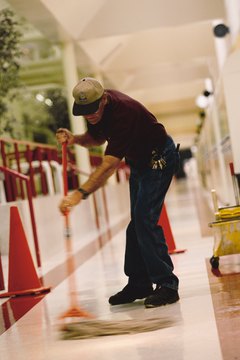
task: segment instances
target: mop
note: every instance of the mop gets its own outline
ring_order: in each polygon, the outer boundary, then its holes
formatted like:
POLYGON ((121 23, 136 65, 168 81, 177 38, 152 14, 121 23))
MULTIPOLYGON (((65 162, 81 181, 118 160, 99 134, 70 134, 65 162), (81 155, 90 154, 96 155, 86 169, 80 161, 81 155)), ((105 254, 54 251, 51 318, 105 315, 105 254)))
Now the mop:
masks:
POLYGON ((119 335, 134 334, 153 331, 158 330, 172 326, 173 322, 169 320, 163 319, 150 318, 146 319, 133 319, 113 321, 109 320, 95 320, 83 321, 75 323, 65 325, 62 329, 61 339, 65 340, 71 340, 86 339, 107 336, 119 335))
MULTIPOLYGON (((67 257, 67 270, 69 277, 70 306, 69 310, 60 316, 60 319, 75 318, 82 318, 80 317, 89 318, 94 318, 93 315, 85 311, 78 306, 76 291, 75 270, 73 253, 72 248, 71 230, 70 226, 69 211, 64 213, 65 241, 67 257)), ((64 196, 66 196, 68 192, 67 175, 67 143, 62 143, 62 154, 63 180, 64 196)))
MULTIPOLYGON (((116 335, 133 334, 157 330, 171 326, 173 322, 166 319, 162 319, 158 316, 155 318, 131 319, 123 320, 110 320, 96 319, 95 316, 87 312, 80 308, 77 302, 76 287, 74 273, 74 265, 72 251, 71 233, 69 217, 69 212, 64 213, 65 225, 65 230, 66 248, 68 255, 67 264, 69 276, 70 298, 70 308, 63 314, 59 318, 65 322, 60 327, 61 339, 67 340, 76 339, 83 339, 116 335)), ((67 179, 67 142, 62 145, 63 180, 64 188, 64 195, 66 196, 68 192, 67 179)), ((142 316, 146 316, 144 312, 142 316)))

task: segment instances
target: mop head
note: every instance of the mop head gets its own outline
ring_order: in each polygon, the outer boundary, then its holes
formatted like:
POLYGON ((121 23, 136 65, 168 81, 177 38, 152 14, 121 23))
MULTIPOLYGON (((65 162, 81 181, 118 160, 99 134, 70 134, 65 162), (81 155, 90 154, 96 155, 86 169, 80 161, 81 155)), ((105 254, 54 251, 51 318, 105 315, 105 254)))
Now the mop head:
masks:
POLYGON ((172 322, 167 320, 160 319, 156 319, 126 320, 113 321, 105 320, 94 320, 82 321, 73 323, 65 324, 61 330, 61 338, 65 340, 78 339, 84 339, 97 337, 102 336, 111 336, 116 335, 133 334, 152 331, 157 330, 171 326, 172 322))

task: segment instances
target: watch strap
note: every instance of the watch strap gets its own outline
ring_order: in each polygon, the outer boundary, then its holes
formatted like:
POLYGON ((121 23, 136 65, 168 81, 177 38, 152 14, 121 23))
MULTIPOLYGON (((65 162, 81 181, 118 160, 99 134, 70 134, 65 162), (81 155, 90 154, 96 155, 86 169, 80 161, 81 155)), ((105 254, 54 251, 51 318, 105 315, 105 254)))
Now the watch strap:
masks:
POLYGON ((87 199, 87 198, 90 194, 90 193, 80 187, 80 188, 77 190, 83 194, 83 199, 87 199))

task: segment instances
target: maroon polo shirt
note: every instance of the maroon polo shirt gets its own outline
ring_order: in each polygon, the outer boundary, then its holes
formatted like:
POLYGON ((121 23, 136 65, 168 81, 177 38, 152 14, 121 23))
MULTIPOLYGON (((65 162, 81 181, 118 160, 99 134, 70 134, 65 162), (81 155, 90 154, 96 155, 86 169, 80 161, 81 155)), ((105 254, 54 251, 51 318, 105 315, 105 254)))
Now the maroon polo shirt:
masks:
POLYGON ((125 158, 127 162, 130 162, 138 167, 145 164, 150 160, 152 148, 153 149, 157 147, 161 152, 165 145, 167 134, 163 125, 157 122, 156 118, 142 104, 126 95, 116 90, 106 90, 108 97, 108 104, 105 106, 103 115, 100 121, 94 125, 87 123, 88 130, 92 137, 98 139, 98 138, 105 139, 108 143, 105 151, 105 155, 111 155, 120 159, 125 158))

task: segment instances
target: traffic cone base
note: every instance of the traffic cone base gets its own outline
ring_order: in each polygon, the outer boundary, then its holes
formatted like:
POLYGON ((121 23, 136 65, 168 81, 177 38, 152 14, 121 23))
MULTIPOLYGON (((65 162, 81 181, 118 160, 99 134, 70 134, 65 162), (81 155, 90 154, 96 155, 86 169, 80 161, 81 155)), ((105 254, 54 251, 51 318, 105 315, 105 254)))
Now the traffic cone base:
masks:
POLYGON ((185 252, 187 250, 185 249, 172 249, 171 251, 171 249, 167 252, 171 255, 172 254, 176 254, 185 252))
POLYGON ((17 291, 8 292, 1 294, 0 293, 0 298, 12 297, 17 296, 15 297, 19 296, 36 295, 49 292, 51 289, 51 287, 39 287, 41 288, 32 289, 17 291))
POLYGON ((44 293, 50 291, 50 287, 46 287, 42 286, 35 269, 31 254, 21 220, 18 210, 17 206, 10 206, 10 229, 9 248, 9 252, 8 291, 2 294, 0 294, 0 298, 6 297, 19 296, 34 295, 44 293))

